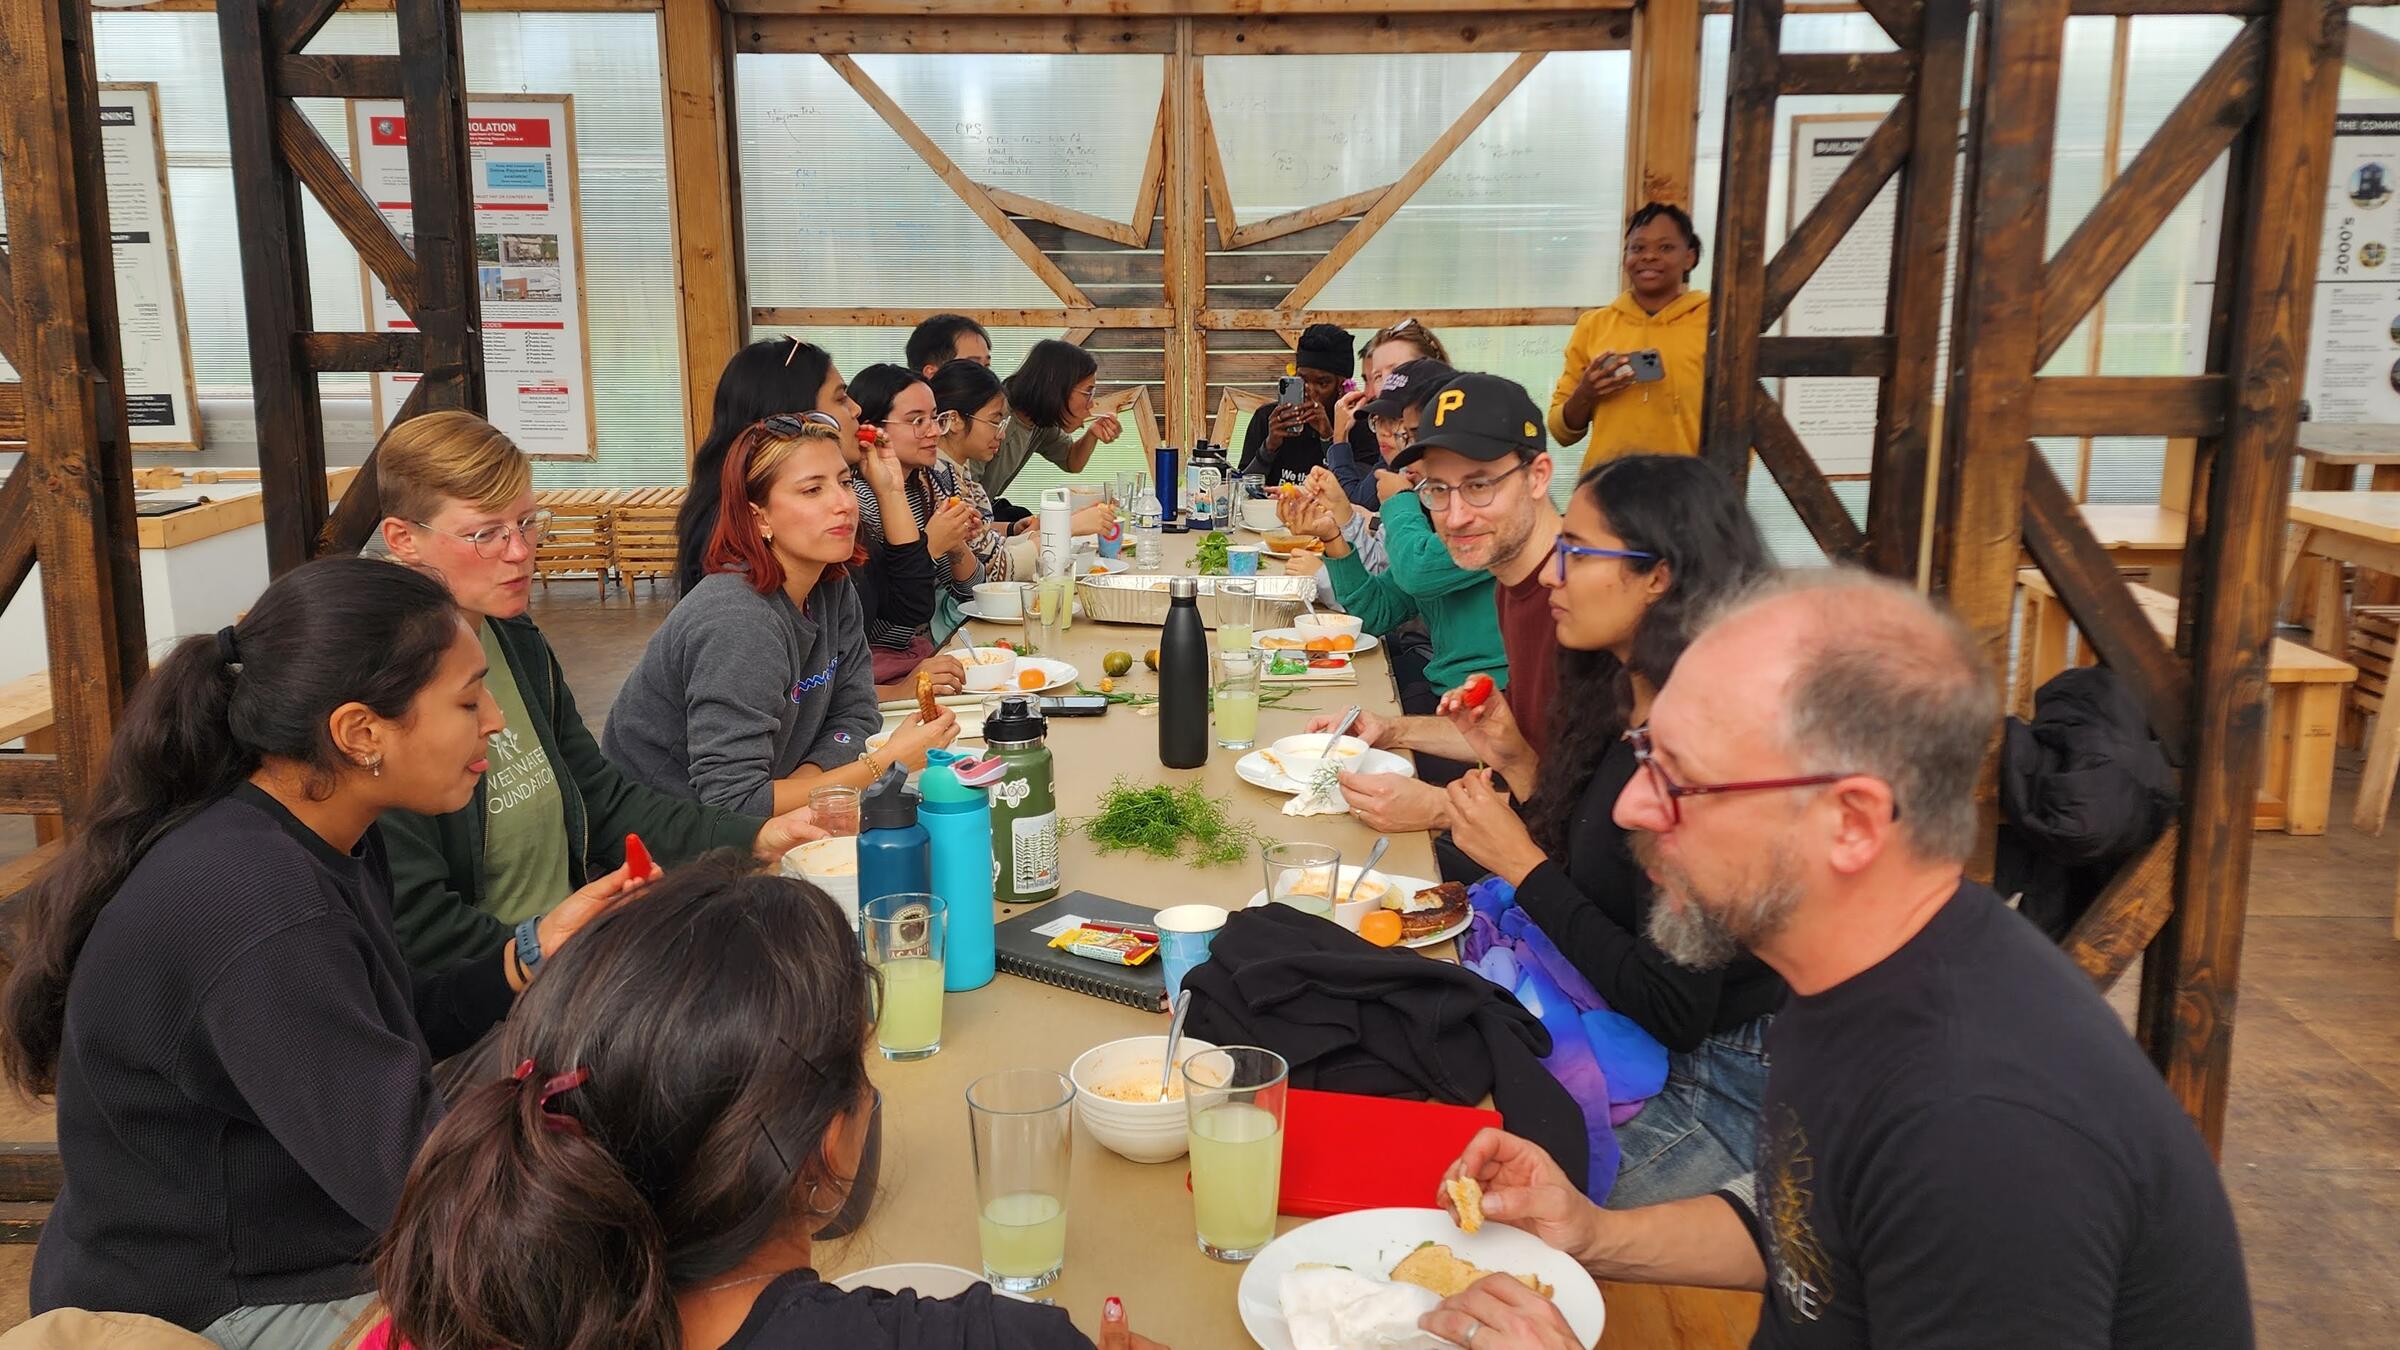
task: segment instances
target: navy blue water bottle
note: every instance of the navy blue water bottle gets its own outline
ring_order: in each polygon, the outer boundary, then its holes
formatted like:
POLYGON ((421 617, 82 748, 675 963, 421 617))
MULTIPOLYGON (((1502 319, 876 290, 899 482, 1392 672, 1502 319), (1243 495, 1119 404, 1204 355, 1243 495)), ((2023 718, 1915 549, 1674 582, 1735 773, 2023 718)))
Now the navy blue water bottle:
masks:
POLYGON ((1161 445, 1154 451, 1154 480, 1160 510, 1162 531, 1170 533, 1180 533, 1185 531, 1178 511, 1181 471, 1179 446, 1161 445))
POLYGON ((859 896, 862 904, 887 895, 932 893, 930 836, 918 820, 919 794, 907 785, 907 770, 895 763, 861 796, 861 832, 857 843, 859 896))

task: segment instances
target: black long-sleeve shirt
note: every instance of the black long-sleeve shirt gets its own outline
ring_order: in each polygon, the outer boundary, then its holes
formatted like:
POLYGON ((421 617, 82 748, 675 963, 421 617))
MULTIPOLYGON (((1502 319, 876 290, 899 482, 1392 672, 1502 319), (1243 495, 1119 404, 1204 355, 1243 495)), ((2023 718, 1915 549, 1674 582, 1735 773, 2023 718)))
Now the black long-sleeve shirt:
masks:
POLYGON ((1247 424, 1241 456, 1235 472, 1241 475, 1259 474, 1265 477, 1269 485, 1304 482, 1310 470, 1325 463, 1327 444, 1312 428, 1287 437, 1273 451, 1266 448, 1269 426, 1276 404, 1257 409, 1247 424))
POLYGON ((331 1301, 371 1290, 370 1249, 392 1217, 409 1165, 442 1107, 429 1074, 434 1059, 468 1047, 505 1014, 512 1000, 499 949, 435 976, 412 975, 393 932, 390 883, 379 833, 372 828, 351 855, 338 852, 265 793, 246 783, 155 842, 103 910, 75 965, 58 1074, 57 1128, 65 1181, 35 1257, 30 1302, 35 1313, 62 1306, 148 1314, 197 1330, 239 1306, 331 1301))
POLYGON ((1625 831, 1612 820, 1613 806, 1638 766, 1630 746, 1620 742, 1610 749, 1587 786, 1571 824, 1565 859, 1548 859, 1526 876, 1515 892, 1517 902, 1616 1011, 1633 1019, 1672 1052, 1688 1052, 1714 1033, 1737 1028, 1773 1010, 1783 1001, 1786 986, 1766 965, 1746 954, 1718 971, 1694 972, 1674 963, 1645 934, 1655 893, 1643 869, 1633 859, 1625 831))

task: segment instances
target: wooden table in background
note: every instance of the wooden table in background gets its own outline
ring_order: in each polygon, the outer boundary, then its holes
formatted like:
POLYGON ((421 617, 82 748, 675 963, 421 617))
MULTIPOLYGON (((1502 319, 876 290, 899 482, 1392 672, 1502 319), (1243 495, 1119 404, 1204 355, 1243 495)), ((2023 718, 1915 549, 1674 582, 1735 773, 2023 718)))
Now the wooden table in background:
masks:
MULTIPOLYGON (((1066 1069, 1081 1052, 1104 1041, 1165 1031, 1164 1017, 1002 974, 987 987, 945 998, 943 1049, 928 1060, 870 1066, 885 1102, 879 1202, 859 1235, 822 1250, 818 1265, 830 1275, 890 1261, 929 1261, 980 1270, 973 1177, 963 1093, 983 1073, 1014 1067, 1066 1069)), ((1134 1327, 1181 1350, 1245 1346, 1235 1296, 1244 1267, 1213 1262, 1196 1249, 1184 1160, 1147 1166, 1121 1159, 1078 1130, 1069 1196, 1067 1260, 1060 1279, 1044 1292, 1091 1334, 1106 1296, 1122 1296, 1134 1327)), ((1217 750, 1200 770, 1169 770, 1157 763, 1157 720, 1118 706, 1099 719, 1051 718, 1048 736, 1061 818, 1089 816, 1111 781, 1199 783, 1233 815, 1273 838, 1334 843, 1351 859, 1362 859, 1376 836, 1348 815, 1289 818, 1279 812, 1285 798, 1242 783, 1233 770, 1235 752, 1217 750)), ((1263 883, 1256 860, 1212 870, 1143 856, 1101 856, 1080 833, 1062 836, 1063 885, 1150 906, 1198 901, 1239 908, 1263 883)), ((1609 1287, 1608 1346, 1744 1345, 1756 1318, 1756 1296, 1695 1290, 1609 1287)), ((1138 661, 1160 630, 1085 622, 1074 625, 1062 650, 1042 653, 1075 664, 1088 685, 1097 685, 1103 653, 1121 648, 1137 658, 1122 687, 1154 692, 1157 678, 1138 661)), ((1381 649, 1360 659, 1359 685, 1312 688, 1292 702, 1331 713, 1354 701, 1385 716, 1398 711, 1381 649)), ((1428 835, 1396 835, 1379 871, 1428 878, 1438 876, 1428 835)), ((1260 710, 1260 744, 1301 731, 1313 711, 1272 707, 1260 710)), ((1166 542, 1168 571, 1188 567, 1195 539, 1169 535, 1166 542)), ((1024 632, 1019 626, 973 623, 969 631, 978 644, 1024 632)), ((1305 1221, 1284 1217, 1280 1231, 1305 1221)))
MULTIPOLYGON (((2400 427, 2308 423, 2299 424, 2294 445, 2303 467, 2299 490, 2311 492, 2355 490, 2358 468, 2368 467, 2370 491, 2400 491, 2400 427)), ((2304 559, 2295 571, 2287 597, 2287 614, 2292 622, 2304 625, 2312 624, 2321 570, 2339 565, 2316 559, 2304 559)), ((2368 588, 2364 603, 2388 604, 2400 599, 2400 581, 2378 577, 2368 588)))

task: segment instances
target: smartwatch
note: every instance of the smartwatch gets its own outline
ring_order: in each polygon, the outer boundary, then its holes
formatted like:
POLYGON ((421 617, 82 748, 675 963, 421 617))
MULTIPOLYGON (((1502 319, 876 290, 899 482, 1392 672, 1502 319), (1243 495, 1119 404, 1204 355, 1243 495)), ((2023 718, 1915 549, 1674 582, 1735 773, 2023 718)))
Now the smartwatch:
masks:
POLYGON ((517 958, 524 972, 530 976, 543 957, 538 937, 538 917, 523 920, 514 930, 514 941, 517 958))

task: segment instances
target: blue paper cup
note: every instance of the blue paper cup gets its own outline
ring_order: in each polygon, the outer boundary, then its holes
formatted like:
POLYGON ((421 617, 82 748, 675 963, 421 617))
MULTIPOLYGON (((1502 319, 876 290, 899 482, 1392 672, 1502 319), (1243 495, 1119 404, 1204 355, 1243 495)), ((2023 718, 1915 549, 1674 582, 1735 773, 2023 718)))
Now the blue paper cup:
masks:
POLYGON ((1179 994, 1185 975, 1194 967, 1207 959, 1217 932, 1226 923, 1227 911, 1211 904, 1186 904, 1159 910, 1153 919, 1161 940, 1160 952, 1170 1005, 1179 994))
POLYGON ((1227 561, 1228 574, 1232 576, 1256 576, 1259 571, 1260 548, 1255 545, 1235 545, 1228 548, 1227 561))

